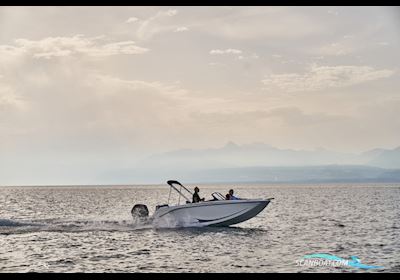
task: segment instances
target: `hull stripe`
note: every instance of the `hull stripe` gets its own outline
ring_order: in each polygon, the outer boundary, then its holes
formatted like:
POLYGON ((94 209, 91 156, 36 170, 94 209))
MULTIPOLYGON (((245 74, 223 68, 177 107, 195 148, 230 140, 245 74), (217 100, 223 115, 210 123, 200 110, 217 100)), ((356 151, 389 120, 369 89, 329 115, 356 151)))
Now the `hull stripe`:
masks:
POLYGON ((209 222, 210 222, 223 219, 233 216, 244 211, 246 211, 249 209, 243 209, 237 212, 224 217, 222 217, 210 220, 204 220, 196 218, 200 223, 209 222))

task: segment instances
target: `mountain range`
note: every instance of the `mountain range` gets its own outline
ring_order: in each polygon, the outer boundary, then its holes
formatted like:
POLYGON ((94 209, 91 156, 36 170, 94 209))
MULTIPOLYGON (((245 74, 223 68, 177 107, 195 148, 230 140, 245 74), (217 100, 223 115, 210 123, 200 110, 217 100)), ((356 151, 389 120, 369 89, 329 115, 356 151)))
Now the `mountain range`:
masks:
POLYGON ((169 179, 183 180, 187 182, 400 182, 400 147, 392 149, 375 149, 360 153, 343 153, 331 151, 322 148, 314 150, 279 149, 263 143, 257 143, 242 145, 238 145, 233 142, 229 142, 221 148, 197 149, 183 149, 154 155, 147 158, 131 168, 112 170, 98 178, 104 181, 114 178, 144 183, 162 183, 169 179))
POLYGON ((400 146, 394 149, 374 149, 359 154, 334 152, 321 148, 314 150, 305 150, 279 149, 263 143, 256 143, 244 145, 238 145, 233 142, 229 142, 221 148, 205 149, 185 149, 154 155, 141 162, 141 166, 154 167, 166 167, 172 165, 178 166, 181 165, 186 168, 197 168, 212 167, 216 168, 231 167, 266 166, 270 167, 297 166, 333 165, 364 165, 385 168, 400 168, 400 146))

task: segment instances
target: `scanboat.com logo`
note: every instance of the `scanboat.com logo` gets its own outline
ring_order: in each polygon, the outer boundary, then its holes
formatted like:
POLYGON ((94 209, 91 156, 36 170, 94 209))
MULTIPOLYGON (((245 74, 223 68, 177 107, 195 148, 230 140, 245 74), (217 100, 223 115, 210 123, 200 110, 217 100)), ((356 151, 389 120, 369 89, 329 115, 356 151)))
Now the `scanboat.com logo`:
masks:
POLYGON ((352 255, 350 261, 333 255, 327 254, 312 254, 310 255, 305 255, 301 261, 297 261, 297 265, 302 266, 348 266, 363 269, 375 269, 384 268, 381 266, 375 266, 363 264, 358 257, 352 255))

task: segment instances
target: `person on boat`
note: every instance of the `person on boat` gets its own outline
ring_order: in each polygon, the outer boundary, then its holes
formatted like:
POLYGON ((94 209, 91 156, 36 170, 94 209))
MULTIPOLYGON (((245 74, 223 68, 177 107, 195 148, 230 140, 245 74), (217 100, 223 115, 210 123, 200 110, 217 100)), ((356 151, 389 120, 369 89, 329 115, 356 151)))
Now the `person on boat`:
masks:
POLYGON ((200 198, 199 194, 198 194, 200 191, 198 187, 196 186, 194 189, 193 200, 192 198, 192 203, 196 203, 202 201, 204 201, 204 198, 200 198))
POLYGON ((228 194, 226 194, 226 200, 238 200, 240 199, 232 194, 234 194, 234 190, 232 189, 230 189, 228 194))

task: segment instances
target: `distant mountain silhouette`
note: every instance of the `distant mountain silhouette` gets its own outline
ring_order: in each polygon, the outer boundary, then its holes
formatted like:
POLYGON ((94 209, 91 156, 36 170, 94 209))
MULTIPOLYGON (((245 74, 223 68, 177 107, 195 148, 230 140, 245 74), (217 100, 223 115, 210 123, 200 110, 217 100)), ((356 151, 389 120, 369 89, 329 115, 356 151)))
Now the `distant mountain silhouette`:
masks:
POLYGON ((400 168, 400 147, 390 150, 381 150, 376 152, 376 153, 368 163, 370 165, 382 167, 387 168, 400 168))
POLYGON ((182 180, 196 182, 212 182, 216 183, 221 182, 254 182, 277 183, 337 183, 352 182, 356 183, 367 182, 400 182, 400 170, 390 170, 381 168, 353 165, 349 166, 345 165, 327 165, 325 166, 289 167, 248 167, 236 168, 210 169, 188 172, 181 176, 182 180))
POLYGON ((387 169, 369 166, 347 165, 325 165, 321 166, 265 167, 261 166, 245 167, 221 168, 208 168, 194 169, 169 167, 164 169, 154 168, 143 168, 110 170, 106 173, 102 173, 98 179, 105 183, 115 184, 115 178, 118 178, 118 182, 131 182, 149 184, 158 184, 165 183, 167 179, 176 178, 183 182, 210 183, 305 183, 373 183, 377 182, 400 183, 400 169, 387 169))
POLYGON ((309 151, 305 150, 279 149, 263 143, 256 143, 245 145, 238 145, 233 142, 229 142, 221 148, 198 149, 185 149, 154 155, 141 162, 137 165, 130 168, 111 170, 102 174, 98 179, 104 182, 111 182, 116 178, 127 182, 160 183, 171 178, 176 178, 188 182, 319 182, 400 182, 400 147, 393 149, 375 149, 358 154, 332 152, 321 148, 309 151))
POLYGON ((187 168, 216 167, 214 168, 229 167, 266 166, 304 166, 327 165, 335 164, 340 165, 368 165, 386 168, 400 168, 400 147, 392 150, 380 149, 371 150, 361 154, 342 153, 330 151, 321 148, 314 150, 305 150, 279 149, 263 143, 256 143, 244 145, 238 145, 231 141, 224 146, 220 148, 201 149, 197 150, 193 149, 188 149, 178 150, 166 153, 154 155, 142 162, 142 166, 154 167, 156 166, 163 167, 182 164, 187 168))

